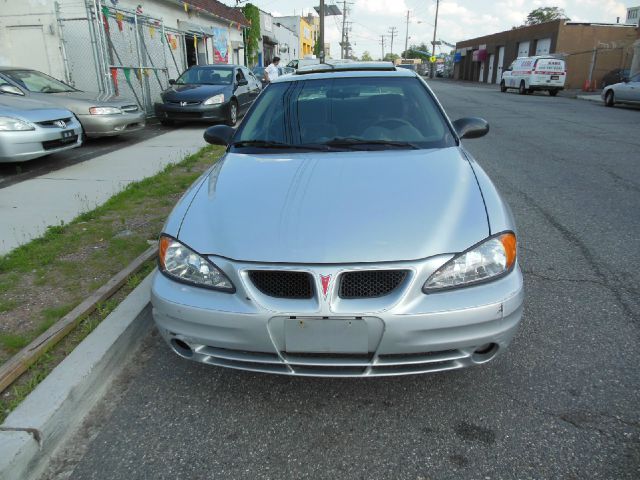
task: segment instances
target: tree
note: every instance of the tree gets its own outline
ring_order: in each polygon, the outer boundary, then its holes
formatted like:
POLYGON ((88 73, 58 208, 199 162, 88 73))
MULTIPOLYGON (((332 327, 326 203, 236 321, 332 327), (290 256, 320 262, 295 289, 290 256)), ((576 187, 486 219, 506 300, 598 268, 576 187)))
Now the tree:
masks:
POLYGON ((361 58, 362 61, 372 61, 373 59, 369 51, 364 51, 361 58))
POLYGON ((563 19, 570 20, 565 13, 564 9, 557 7, 541 7, 531 11, 527 16, 525 24, 528 25, 534 25, 552 21, 554 20, 563 19))
POLYGON ((394 53, 388 53, 384 55, 383 61, 388 61, 392 62, 401 57, 398 55, 394 53))
POLYGON ((246 39, 248 63, 251 65, 255 65, 257 63, 259 46, 259 40, 261 35, 260 28, 260 12, 258 8, 251 4, 246 4, 242 9, 244 15, 250 23, 250 27, 246 31, 246 39))
POLYGON ((319 38, 317 38, 314 45, 313 50, 314 55, 318 58, 320 57, 321 49, 319 38))
POLYGON ((411 45, 408 50, 402 53, 402 58, 409 59, 422 59, 423 61, 427 61, 431 55, 430 54, 430 48, 424 43, 417 45, 411 45))

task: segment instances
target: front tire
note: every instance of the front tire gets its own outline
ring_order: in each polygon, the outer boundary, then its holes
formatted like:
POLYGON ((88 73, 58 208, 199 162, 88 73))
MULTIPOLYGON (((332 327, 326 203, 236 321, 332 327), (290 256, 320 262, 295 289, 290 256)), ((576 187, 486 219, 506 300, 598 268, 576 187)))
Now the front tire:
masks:
POLYGON ((507 89, 506 85, 503 79, 500 84, 500 90, 503 94, 504 93, 508 90, 507 89))
POLYGON ((232 98, 229 105, 227 121, 227 125, 232 126, 232 127, 236 125, 237 121, 238 113, 238 105, 236 100, 232 98))
POLYGON ((527 91, 524 80, 523 79, 520 83, 519 88, 519 93, 520 95, 524 95, 528 92, 527 91))
POLYGON ((610 90, 606 93, 605 98, 605 106, 609 107, 613 107, 615 105, 614 92, 611 90, 610 90))
POLYGON ((174 121, 167 119, 161 119, 160 121, 161 125, 166 126, 172 126, 174 125, 174 121))

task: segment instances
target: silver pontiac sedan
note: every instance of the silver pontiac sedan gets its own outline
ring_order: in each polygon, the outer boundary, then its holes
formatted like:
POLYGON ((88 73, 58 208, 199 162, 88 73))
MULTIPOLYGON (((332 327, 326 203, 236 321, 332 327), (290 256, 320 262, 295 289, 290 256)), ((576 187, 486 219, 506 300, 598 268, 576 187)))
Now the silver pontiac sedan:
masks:
POLYGON ((461 139, 483 136, 490 129, 482 118, 464 118, 451 122, 425 81, 413 72, 387 63, 355 63, 339 65, 315 65, 274 81, 261 94, 236 131, 226 126, 209 127, 204 136, 209 143, 227 145, 227 152, 185 193, 166 223, 160 239, 159 268, 152 285, 153 314, 158 329, 175 353, 185 358, 217 366, 287 375, 364 377, 411 374, 450 370, 486 363, 506 349, 517 329, 523 311, 523 278, 518 263, 515 225, 510 210, 486 174, 461 143, 461 139))

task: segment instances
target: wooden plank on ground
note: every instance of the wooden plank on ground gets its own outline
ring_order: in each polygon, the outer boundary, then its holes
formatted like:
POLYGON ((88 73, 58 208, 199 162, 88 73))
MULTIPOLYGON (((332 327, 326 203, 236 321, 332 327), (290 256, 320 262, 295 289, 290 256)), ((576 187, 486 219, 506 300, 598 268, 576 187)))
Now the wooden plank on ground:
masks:
POLYGON ((96 291, 29 344, 5 362, 0 368, 0 394, 26 371, 40 356, 56 344, 75 328, 81 320, 96 309, 97 305, 110 297, 127 281, 130 276, 136 272, 148 261, 157 256, 158 246, 154 245, 148 249, 96 291))

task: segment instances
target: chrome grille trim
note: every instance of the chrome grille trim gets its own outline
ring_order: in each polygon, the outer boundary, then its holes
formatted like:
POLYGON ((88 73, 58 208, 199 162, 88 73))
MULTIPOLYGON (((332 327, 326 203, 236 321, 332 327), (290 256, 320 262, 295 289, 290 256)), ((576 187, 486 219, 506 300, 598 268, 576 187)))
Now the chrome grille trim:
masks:
POLYGON ((272 373, 288 375, 326 377, 358 377, 404 375, 425 373, 457 369, 472 365, 471 354, 473 349, 441 351, 399 355, 378 355, 374 353, 367 355, 327 354, 304 354, 256 352, 220 348, 202 345, 198 346, 192 345, 194 351, 193 360, 211 365, 261 373, 272 373))

